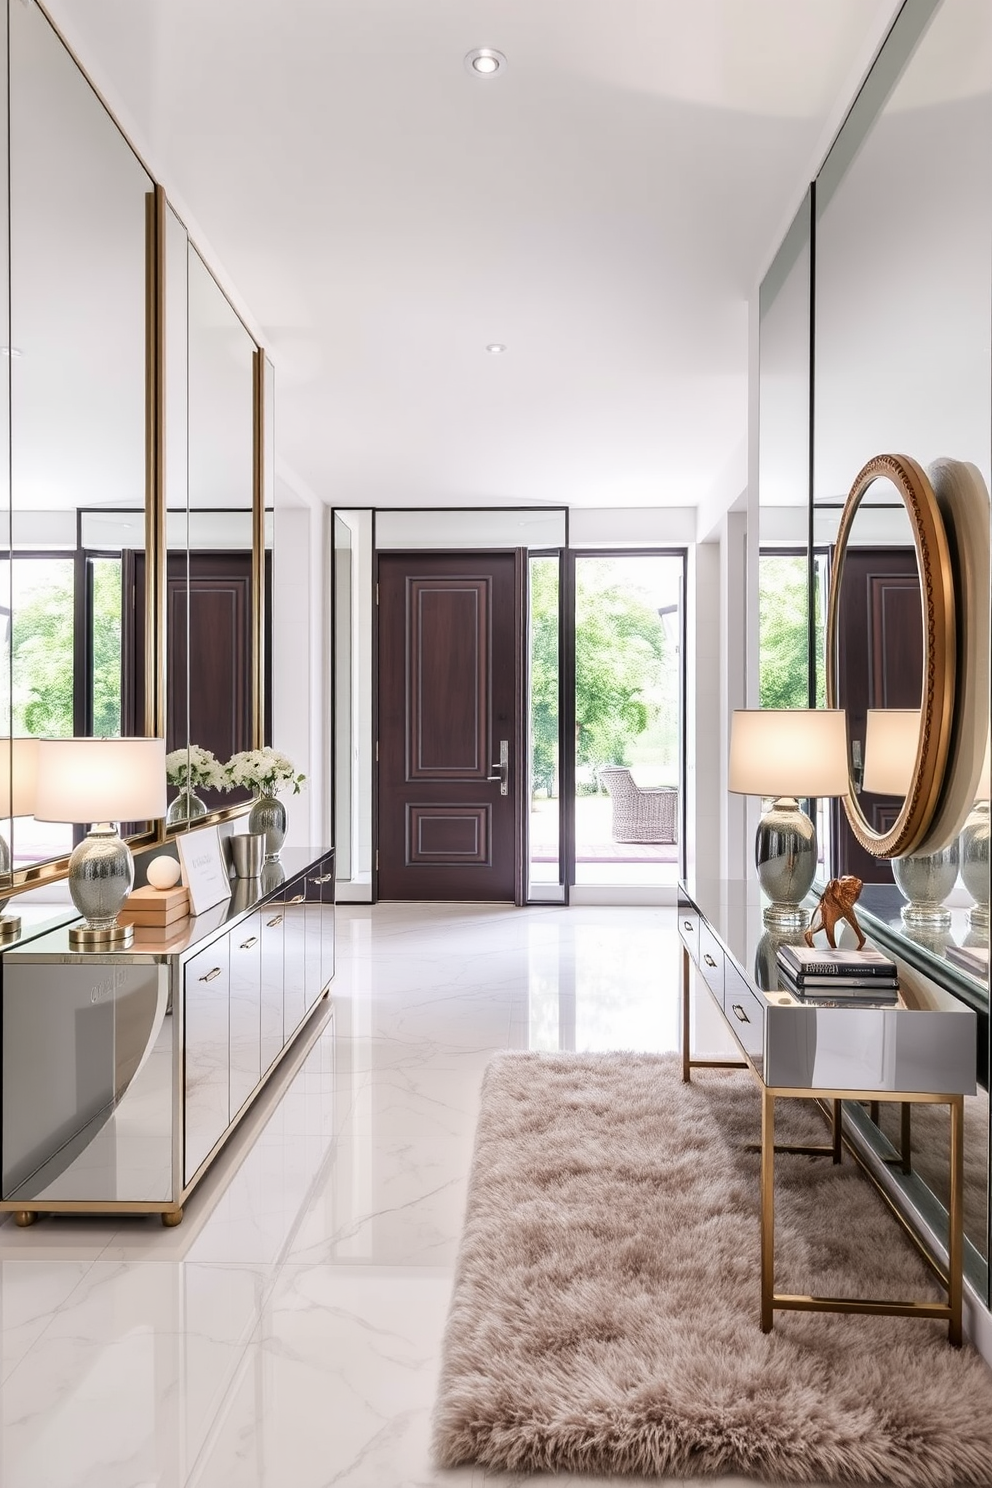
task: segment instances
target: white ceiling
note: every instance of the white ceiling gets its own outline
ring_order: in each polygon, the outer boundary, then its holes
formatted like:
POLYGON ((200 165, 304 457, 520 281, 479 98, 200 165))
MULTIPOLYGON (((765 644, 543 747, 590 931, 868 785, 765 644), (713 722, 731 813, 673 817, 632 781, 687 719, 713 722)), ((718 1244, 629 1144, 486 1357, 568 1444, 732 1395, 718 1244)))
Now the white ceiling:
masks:
POLYGON ((746 482, 747 302, 896 4, 888 0, 468 0, 49 0, 49 9, 246 309, 277 367, 277 430, 282 467, 320 499, 342 505, 565 503, 581 506, 680 506, 736 497, 746 482), (509 59, 505 75, 483 81, 468 74, 462 58, 475 46, 497 47, 509 59))

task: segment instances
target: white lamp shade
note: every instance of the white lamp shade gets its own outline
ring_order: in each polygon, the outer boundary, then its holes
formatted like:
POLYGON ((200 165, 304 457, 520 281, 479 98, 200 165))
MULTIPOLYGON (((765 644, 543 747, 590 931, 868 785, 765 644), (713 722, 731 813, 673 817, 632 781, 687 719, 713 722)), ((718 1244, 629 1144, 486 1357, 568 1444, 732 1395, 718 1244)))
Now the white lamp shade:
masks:
POLYGON ((919 709, 868 709, 867 715, 862 788, 871 793, 905 796, 909 791, 915 772, 919 747, 921 714, 919 709))
POLYGON ((40 741, 34 738, 0 738, 0 818, 33 815, 35 810, 38 751, 40 741))
POLYGON ((829 797, 847 794, 849 787, 846 712, 842 709, 794 710, 763 709, 737 711, 732 715, 728 788, 733 792, 760 796, 829 797))
POLYGON ((95 822, 144 821, 164 816, 166 809, 165 741, 161 739, 129 738, 101 739, 73 738, 39 741, 37 793, 35 815, 38 820, 86 824, 95 822))

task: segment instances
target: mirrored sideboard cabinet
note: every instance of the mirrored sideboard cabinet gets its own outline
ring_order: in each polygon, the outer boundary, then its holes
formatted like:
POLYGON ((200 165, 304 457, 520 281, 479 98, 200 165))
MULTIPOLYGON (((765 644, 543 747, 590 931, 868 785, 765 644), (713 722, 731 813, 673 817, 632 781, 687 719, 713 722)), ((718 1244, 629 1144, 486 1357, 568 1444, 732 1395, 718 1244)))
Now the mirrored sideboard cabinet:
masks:
POLYGON ((165 1225, 179 1224, 189 1196, 291 1047, 317 1038, 334 970, 334 852, 300 848, 265 866, 261 878, 234 880, 230 900, 164 930, 137 930, 128 950, 87 952, 70 949, 67 925, 24 934, 0 957, 0 1066, 2 1070, 2 1127, 0 1131, 0 1207, 26 1226, 44 1212, 160 1213, 165 1225))

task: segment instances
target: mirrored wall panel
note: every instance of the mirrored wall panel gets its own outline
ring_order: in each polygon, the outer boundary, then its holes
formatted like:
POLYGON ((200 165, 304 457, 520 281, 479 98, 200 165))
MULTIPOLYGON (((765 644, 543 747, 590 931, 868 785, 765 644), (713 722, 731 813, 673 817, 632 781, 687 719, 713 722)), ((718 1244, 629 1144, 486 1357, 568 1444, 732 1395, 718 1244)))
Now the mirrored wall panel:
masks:
POLYGON ((175 332, 186 347, 185 362, 169 392, 173 408, 184 398, 183 436, 185 458, 180 477, 169 481, 167 501, 166 648, 166 720, 171 779, 169 821, 177 824, 248 800, 248 791, 221 789, 215 768, 253 745, 253 638, 256 620, 253 592, 253 507, 255 443, 254 381, 256 345, 193 245, 183 242, 177 225, 170 225, 167 258, 172 296, 184 290, 185 324, 175 332))
MULTIPOLYGON (((936 497, 950 545, 954 617, 927 638, 936 574, 923 571, 918 525, 908 505, 883 480, 872 483, 852 524, 844 557, 833 638, 841 701, 848 707, 851 776, 861 812, 885 832, 905 799, 898 769, 879 775, 868 710, 923 752, 914 710, 919 709, 929 643, 954 701, 954 742, 937 787, 944 821, 952 819, 949 803, 979 788, 975 751, 988 736, 989 482, 992 459, 992 182, 987 159, 992 130, 992 10, 981 0, 904 7, 864 93, 876 114, 854 109, 816 185, 813 542, 831 568, 843 503, 866 462, 881 454, 911 456, 939 493, 949 461, 963 478, 949 500, 936 497), (974 689, 971 678, 985 666, 984 684, 974 689)), ((959 875, 959 843, 953 831, 944 847, 896 860, 896 883, 890 862, 861 850, 839 801, 833 809, 825 874, 853 873, 867 881, 860 903, 903 955, 983 1013, 979 1077, 987 1086, 988 926, 973 915, 973 895, 959 875), (940 884, 931 925, 915 922, 912 884, 940 884)), ((947 1123, 934 1119, 882 1109, 853 1108, 848 1116, 938 1235, 946 1233, 947 1123)), ((986 1091, 966 1102, 966 1272, 987 1296, 989 1113, 986 1091)))
POLYGON ((809 531, 811 338, 811 191, 804 201, 761 287, 759 301, 759 693, 761 707, 808 707, 810 681, 808 620, 810 600, 809 569, 807 561, 809 531))
MULTIPOLYGON (((145 733, 144 694, 129 651, 130 578, 145 546, 146 454, 146 222, 152 181, 37 5, 10 5, 10 325, 4 332, 4 376, 10 376, 10 518, 0 573, 9 673, 3 706, 5 731, 16 736, 145 733)), ((29 788, 13 791, 12 857, 17 871, 64 854, 72 846, 72 827, 33 821, 29 788)))
MULTIPOLYGON (((921 35, 901 16, 876 74, 892 84, 862 139, 852 117, 817 184, 814 481, 816 542, 830 562, 843 502, 863 465, 876 454, 911 455, 940 486, 934 461, 953 461, 974 468, 963 497, 945 506, 954 560, 958 641, 955 704, 963 729, 979 741, 951 755, 943 788, 946 797, 978 777, 977 763, 988 735, 988 577, 969 563, 969 550, 989 551, 989 470, 992 463, 992 181, 986 156, 992 133, 992 11, 980 0, 939 4, 921 35), (968 690, 975 657, 959 648, 984 648, 985 682, 968 690)), ((852 532, 837 634, 842 699, 849 707, 852 778, 858 783, 865 765, 865 709, 918 707, 923 576, 902 503, 879 482, 872 486, 852 532)), ((838 802, 832 812, 831 872, 856 874, 870 884, 893 885, 890 863, 862 851, 838 802)), ((951 921, 929 947, 938 955, 981 934, 970 911, 972 896, 947 864, 947 918, 951 921)), ((894 924, 905 929, 904 896, 892 890, 888 900, 874 896, 894 924)), ((892 795, 866 796, 870 810, 888 819, 898 804, 892 795)))

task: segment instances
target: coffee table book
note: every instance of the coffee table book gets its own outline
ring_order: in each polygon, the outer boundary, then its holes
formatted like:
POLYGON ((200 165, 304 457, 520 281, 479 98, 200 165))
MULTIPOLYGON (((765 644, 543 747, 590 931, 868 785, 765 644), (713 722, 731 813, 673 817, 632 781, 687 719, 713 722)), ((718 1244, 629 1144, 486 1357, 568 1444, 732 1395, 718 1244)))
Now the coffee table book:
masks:
POLYGON ((989 979, 989 947, 947 945, 945 952, 947 959, 952 963, 969 972, 974 976, 985 980, 989 979))
POLYGON ((878 978, 865 979, 860 982, 848 978, 830 977, 811 982, 797 980, 780 962, 779 967, 785 987, 801 1002, 813 1005, 878 1007, 898 1006, 899 1000, 899 982, 878 978))
POLYGON ((807 947, 803 945, 784 944, 778 947, 776 953, 779 964, 789 969, 795 978, 805 980, 811 977, 840 977, 897 979, 896 964, 875 949, 858 951, 841 948, 829 948, 807 947))

